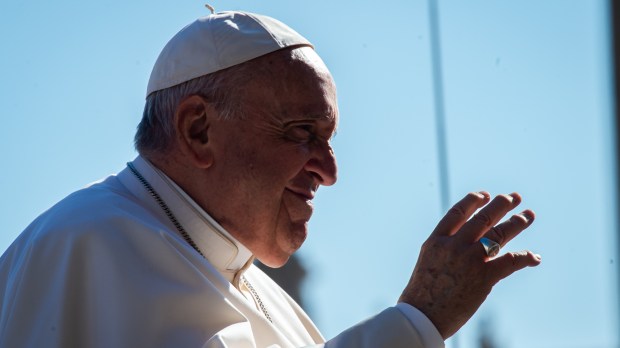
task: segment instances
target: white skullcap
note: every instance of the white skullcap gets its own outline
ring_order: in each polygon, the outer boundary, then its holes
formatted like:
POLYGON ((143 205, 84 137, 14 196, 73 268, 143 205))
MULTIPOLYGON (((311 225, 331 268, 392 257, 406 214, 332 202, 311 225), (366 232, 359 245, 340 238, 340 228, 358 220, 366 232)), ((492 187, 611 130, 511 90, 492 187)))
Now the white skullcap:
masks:
POLYGON ((310 42, 291 28, 279 21, 270 17, 251 13, 234 11, 225 11, 203 17, 186 26, 169 41, 160 54, 152 70, 147 89, 147 96, 153 92, 173 86, 204 75, 224 69, 290 46, 312 46, 310 42))

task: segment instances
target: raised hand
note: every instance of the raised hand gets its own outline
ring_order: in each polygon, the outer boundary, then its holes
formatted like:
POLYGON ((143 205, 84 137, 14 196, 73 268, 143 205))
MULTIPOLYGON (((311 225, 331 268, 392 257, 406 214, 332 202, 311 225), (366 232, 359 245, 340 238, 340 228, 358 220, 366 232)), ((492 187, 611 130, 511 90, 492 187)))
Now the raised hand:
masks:
POLYGON ((450 209, 423 245, 416 265, 410 280, 399 300, 412 305, 424 313, 434 324, 444 339, 450 337, 467 322, 486 298, 496 283, 518 270, 528 266, 537 266, 541 261, 541 257, 529 251, 509 252, 495 258, 489 257, 479 239, 485 237, 496 242, 502 247, 534 222, 535 214, 530 210, 525 210, 512 216, 506 221, 498 223, 506 214, 521 203, 520 194, 498 195, 489 204, 490 196, 487 192, 470 193, 450 209), (479 208, 480 211, 470 218, 479 208))

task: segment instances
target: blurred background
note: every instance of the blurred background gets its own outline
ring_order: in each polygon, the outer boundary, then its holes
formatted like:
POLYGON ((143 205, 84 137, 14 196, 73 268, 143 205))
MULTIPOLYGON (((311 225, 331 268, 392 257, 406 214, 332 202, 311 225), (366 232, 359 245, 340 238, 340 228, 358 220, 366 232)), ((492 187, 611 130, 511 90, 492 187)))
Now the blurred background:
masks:
MULTIPOLYGON (((301 281, 298 288, 304 306, 328 339, 344 329, 396 302, 415 264, 420 246, 447 209, 442 197, 452 204, 470 191, 483 189, 495 194, 519 191, 525 200, 522 205, 537 212, 537 222, 505 249, 530 249, 542 255, 543 263, 536 269, 525 269, 500 283, 470 322, 446 344, 450 347, 619 347, 617 191, 611 0, 435 1, 431 0, 337 1, 211 1, 216 10, 244 10, 270 15, 290 25, 313 42, 333 74, 339 88, 340 124, 334 143, 340 166, 338 185, 319 190, 309 238, 300 251, 290 274, 301 281)), ((132 145, 133 134, 141 116, 147 81, 154 61, 169 38, 190 21, 209 12, 201 1, 31 1, 0 2, 0 85, 2 166, 0 185, 0 247, 2 251, 40 213, 71 192, 124 167, 136 154, 132 145)))

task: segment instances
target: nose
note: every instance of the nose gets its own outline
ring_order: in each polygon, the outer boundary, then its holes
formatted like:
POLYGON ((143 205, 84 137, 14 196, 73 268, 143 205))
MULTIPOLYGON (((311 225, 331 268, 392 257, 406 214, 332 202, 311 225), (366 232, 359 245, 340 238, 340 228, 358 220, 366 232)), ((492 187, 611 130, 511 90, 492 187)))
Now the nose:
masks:
POLYGON ((306 171, 310 172, 318 181, 320 185, 326 186, 330 186, 336 183, 337 179, 337 164, 334 151, 328 142, 322 142, 313 146, 312 157, 308 160, 305 166, 306 171))

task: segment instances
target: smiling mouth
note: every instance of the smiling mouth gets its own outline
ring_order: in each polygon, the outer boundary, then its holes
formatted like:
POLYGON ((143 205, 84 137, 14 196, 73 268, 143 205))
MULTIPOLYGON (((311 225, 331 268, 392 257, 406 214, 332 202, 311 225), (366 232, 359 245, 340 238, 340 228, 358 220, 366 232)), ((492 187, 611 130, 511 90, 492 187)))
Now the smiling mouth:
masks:
POLYGON ((311 201, 314 197, 314 192, 310 191, 299 190, 287 188, 287 190, 296 195, 304 199, 304 200, 311 201))

